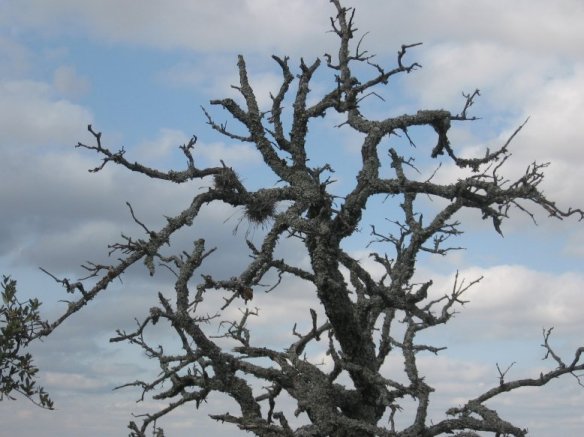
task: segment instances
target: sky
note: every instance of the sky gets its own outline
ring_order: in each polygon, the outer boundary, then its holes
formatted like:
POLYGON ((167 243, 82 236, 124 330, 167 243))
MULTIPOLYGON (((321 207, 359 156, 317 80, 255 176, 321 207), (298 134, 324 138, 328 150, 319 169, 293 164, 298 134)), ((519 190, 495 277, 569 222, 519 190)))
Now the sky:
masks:
MULTIPOLYGON (((210 99, 237 96, 231 85, 237 83, 237 54, 244 54, 260 106, 269 107, 269 93, 278 91, 281 75, 270 55, 289 56, 292 67, 334 51, 337 43, 328 26, 334 8, 326 0, 206 0, 144 1, 4 0, 0 7, 0 272, 16 279, 23 296, 39 296, 46 318, 55 318, 64 308, 65 292, 38 267, 59 276, 82 277, 82 262, 108 262, 108 245, 120 240, 120 234, 141 236, 124 202, 130 202, 140 220, 154 228, 164 223, 164 216, 179 213, 208 182, 180 186, 154 182, 110 165, 97 174, 86 171, 101 164, 99 155, 73 146, 79 142, 92 142, 85 128, 90 122, 112 149, 126 148, 128 159, 165 169, 185 167, 178 147, 195 134, 199 137, 195 157, 198 167, 219 165, 220 159, 236 169, 250 189, 278 182, 264 167, 259 154, 250 146, 216 135, 206 123, 202 105, 221 123, 229 117, 209 104, 210 99)), ((530 162, 551 162, 541 189, 561 206, 584 207, 580 186, 584 171, 584 27, 584 3, 578 0, 541 1, 406 1, 353 0, 359 36, 369 31, 362 44, 382 66, 393 67, 400 44, 424 43, 408 52, 407 59, 423 67, 394 81, 367 100, 367 115, 385 117, 426 109, 461 110, 464 102, 461 93, 481 89, 481 97, 470 111, 481 120, 452 126, 451 144, 463 156, 495 149, 529 116, 529 121, 511 145, 512 156, 502 171, 511 177, 522 173, 530 162)), ((537 225, 517 210, 503 226, 504 239, 475 213, 460 214, 464 233, 453 245, 467 248, 444 257, 422 257, 415 278, 434 280, 437 296, 450 288, 457 269, 469 281, 483 275, 485 279, 467 293, 468 302, 450 323, 423 338, 434 345, 449 347, 437 356, 420 356, 420 365, 435 390, 431 413, 439 420, 445 411, 497 384, 497 363, 503 368, 515 363, 507 375, 514 379, 536 376, 554 363, 543 361, 542 329, 553 327, 552 345, 569 362, 584 333, 584 225, 573 219, 558 221, 535 209, 537 225)), ((157 291, 171 291, 170 275, 161 272, 151 279, 143 266, 135 266, 114 286, 33 349, 41 381, 56 403, 56 411, 42 411, 24 399, 0 403, 0 421, 5 435, 123 436, 132 414, 143 414, 163 405, 151 400, 137 403, 141 393, 131 389, 111 390, 125 382, 156 375, 156 367, 130 346, 108 342, 118 328, 129 329, 155 302, 157 291)), ((584 389, 569 375, 540 389, 524 389, 489 403, 507 419, 537 436, 578 436, 584 431, 584 389)), ((204 236, 219 252, 204 268, 216 275, 229 275, 242 269, 247 259, 244 237, 260 242, 263 230, 247 224, 240 211, 213 204, 174 242, 179 249, 204 236)), ((308 308, 314 304, 314 293, 303 284, 289 280, 273 293, 258 292, 249 305, 260 309, 260 317, 253 321, 256 342, 284 346, 291 341, 292 325, 309 328, 308 308)), ((308 148, 313 163, 330 163, 335 170, 335 193, 350 190, 360 157, 359 136, 340 124, 342 119, 333 113, 310 129, 308 148)), ((234 405, 220 396, 212 396, 201 411, 187 406, 162 424, 169 435, 244 436, 236 428, 215 424, 206 414, 225 412, 234 405)), ((417 147, 413 150, 402 137, 383 143, 415 156, 422 175, 432 173, 437 164, 427 159, 433 138, 428 131, 412 131, 417 147)), ((365 226, 346 248, 372 271, 376 271, 365 247, 369 240, 365 226)), ((387 225, 395 204, 374 202, 367 224, 387 225)), ((301 266, 307 259, 297 243, 284 241, 278 253, 301 266)), ((331 86, 331 73, 322 65, 311 87, 316 98, 331 86)), ((441 182, 456 180, 460 175, 446 159, 436 177, 441 182)), ((162 329, 152 333, 152 340, 172 345, 172 339, 162 329)), ((387 364, 388 375, 401 370, 398 360, 387 364)), ((210 309, 221 300, 216 295, 209 303, 210 309)))

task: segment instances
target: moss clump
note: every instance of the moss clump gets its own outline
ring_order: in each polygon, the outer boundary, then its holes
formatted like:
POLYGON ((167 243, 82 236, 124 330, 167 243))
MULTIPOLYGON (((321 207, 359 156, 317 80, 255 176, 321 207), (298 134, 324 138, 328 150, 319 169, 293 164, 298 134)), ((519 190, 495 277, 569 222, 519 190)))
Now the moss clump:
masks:
POLYGON ((214 175, 214 185, 217 190, 228 191, 235 190, 240 191, 241 185, 237 173, 230 168, 224 168, 221 172, 214 175))
POLYGON ((275 214, 276 209, 274 201, 264 196, 256 196, 250 197, 250 201, 245 206, 244 216, 251 224, 261 226, 267 223, 275 214))

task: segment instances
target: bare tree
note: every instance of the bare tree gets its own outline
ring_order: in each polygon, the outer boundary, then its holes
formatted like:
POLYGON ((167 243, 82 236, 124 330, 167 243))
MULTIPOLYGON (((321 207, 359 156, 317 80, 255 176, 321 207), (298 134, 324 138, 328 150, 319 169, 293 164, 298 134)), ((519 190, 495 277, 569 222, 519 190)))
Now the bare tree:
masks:
POLYGON ((480 92, 465 93, 461 111, 427 110, 376 120, 363 115, 362 101, 399 74, 412 72, 421 65, 405 61, 408 50, 418 44, 403 45, 398 52, 396 67, 385 69, 355 43, 354 9, 341 6, 340 0, 331 0, 336 15, 330 21, 339 43, 338 55, 325 54, 325 67, 335 75, 328 92, 313 100, 309 84, 322 62, 318 59, 309 65, 302 59, 296 76, 287 57, 272 56, 283 76, 268 112, 262 112, 252 88, 243 56, 238 58, 240 104, 231 98, 210 101, 239 121, 240 131, 229 129, 204 110, 210 127, 231 139, 253 144, 280 181, 276 186, 250 191, 232 167, 199 168, 195 165, 196 137, 180 147, 187 161, 184 171, 161 171, 126 159, 124 150, 114 151, 104 146, 101 133, 88 126, 96 142, 77 146, 101 154, 103 162, 91 172, 98 172, 111 162, 146 176, 175 183, 213 182, 207 191, 199 191, 187 207, 158 230, 149 229, 130 209, 133 219, 145 232, 145 239, 128 238, 109 247, 121 257, 111 265, 89 264, 89 278, 77 282, 57 278, 75 298, 61 317, 44 327, 36 336, 46 336, 120 277, 130 266, 142 260, 152 275, 160 262, 176 274, 173 295, 158 293, 158 302, 132 332, 118 331, 112 342, 128 341, 141 347, 149 357, 159 362, 161 373, 151 381, 129 382, 159 400, 168 400, 168 407, 142 416, 142 423, 130 422, 132 436, 144 436, 151 425, 171 411, 191 402, 198 408, 211 392, 221 392, 235 401, 240 410, 210 417, 262 436, 432 436, 446 434, 473 436, 482 431, 500 435, 525 436, 528 431, 505 420, 485 403, 499 395, 525 386, 542 386, 557 377, 583 370, 581 346, 568 361, 555 354, 548 342, 551 330, 544 331, 544 350, 556 368, 532 378, 506 381, 506 371, 500 370, 500 383, 464 404, 446 410, 446 418, 433 424, 428 419, 429 397, 434 390, 419 372, 417 356, 425 352, 437 354, 441 348, 416 342, 418 332, 449 322, 467 289, 480 279, 466 284, 457 277, 450 292, 435 300, 428 295, 432 280, 418 285, 413 280, 417 258, 422 252, 443 255, 454 248, 444 245, 447 239, 461 233, 455 216, 464 209, 478 210, 501 234, 501 225, 514 209, 532 216, 529 207, 543 208, 551 217, 561 219, 573 215, 582 220, 584 213, 581 209, 560 209, 539 190, 545 164, 532 163, 518 180, 507 180, 499 173, 509 157, 509 144, 522 125, 496 150, 471 159, 459 157, 448 136, 451 123, 474 121, 468 113, 480 92), (168 254, 161 249, 179 229, 191 226, 202 210, 213 201, 244 209, 246 219, 267 229, 260 246, 247 240, 251 262, 236 276, 222 279, 205 273, 204 267, 216 249, 206 247, 203 239, 196 240, 190 252, 168 254), (287 347, 277 350, 255 343, 247 321, 258 313, 246 305, 264 279, 273 274, 294 276, 310 284, 326 317, 320 321, 315 308, 306 308, 312 328, 302 334, 293 329, 294 339, 287 347), (362 134, 360 170, 353 188, 341 199, 330 192, 332 166, 310 167, 307 134, 311 122, 334 111, 343 116, 343 125, 362 134), (406 170, 413 165, 406 152, 390 148, 387 158, 379 156, 381 140, 399 134, 411 141, 408 128, 428 126, 436 132, 436 144, 426 151, 432 159, 443 155, 458 167, 471 169, 471 175, 450 184, 435 183, 433 178, 412 178, 406 170), (400 217, 389 217, 399 230, 392 234, 372 227, 372 239, 382 250, 371 255, 385 273, 378 279, 347 251, 343 244, 363 223, 367 202, 378 195, 400 200, 400 217), (216 317, 200 311, 202 301, 212 292, 228 293, 221 311, 236 304, 246 304, 240 320, 222 322, 222 337, 237 342, 238 346, 226 350, 205 326, 216 317), (162 346, 150 344, 143 335, 152 325, 167 321, 182 345, 181 354, 167 354, 162 346), (284 238, 300 241, 310 258, 310 267, 299 267, 275 256, 276 249, 284 238), (398 429, 394 420, 405 398, 415 399, 416 405, 411 425, 398 429), (305 358, 306 347, 320 344, 334 364, 330 370, 305 358), (405 382, 380 370, 389 356, 403 355, 405 382), (419 212, 420 198, 441 199, 440 209, 430 216, 419 212), (296 401, 296 412, 283 412, 280 400, 284 393, 296 401), (306 416, 306 423, 295 428, 289 423, 290 414, 306 416), (370 69, 370 77, 360 79, 354 74, 360 65, 370 69), (263 381, 260 394, 251 379, 263 381), (294 102, 285 109, 285 98, 294 102))

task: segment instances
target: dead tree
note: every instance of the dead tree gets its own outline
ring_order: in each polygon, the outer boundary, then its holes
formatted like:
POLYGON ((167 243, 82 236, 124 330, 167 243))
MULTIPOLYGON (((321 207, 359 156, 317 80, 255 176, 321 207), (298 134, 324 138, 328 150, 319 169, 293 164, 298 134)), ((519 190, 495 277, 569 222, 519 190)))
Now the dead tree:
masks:
POLYGON ((244 56, 238 58, 240 104, 229 98, 209 102, 226 112, 240 124, 242 132, 230 129, 204 110, 209 126, 230 139, 253 144, 280 181, 279 185, 250 191, 234 170, 226 165, 202 169, 195 166, 196 137, 180 147, 187 161, 184 171, 161 171, 126 159, 125 150, 113 151, 104 146, 101 133, 88 126, 96 144, 77 144, 81 148, 95 151, 104 158, 95 173, 111 162, 146 176, 178 184, 201 180, 211 185, 207 191, 199 191, 185 209, 154 231, 132 214, 133 219, 145 230, 145 239, 126 239, 110 248, 122 256, 112 265, 89 265, 93 282, 59 280, 76 298, 60 318, 46 326, 38 336, 46 336, 105 289, 134 263, 143 262, 153 275, 158 262, 172 268, 176 275, 173 294, 159 293, 157 302, 132 333, 119 331, 112 342, 127 341, 142 347, 148 356, 160 363, 161 374, 151 381, 129 382, 159 400, 169 401, 167 408, 144 415, 141 423, 129 423, 133 436, 145 436, 149 427, 168 412, 192 402, 198 407, 211 392, 220 392, 237 402, 239 410, 211 417, 261 436, 430 436, 450 434, 472 436, 481 431, 501 435, 525 436, 528 431, 507 421, 484 403, 503 393, 525 386, 542 386, 557 377, 583 370, 582 347, 566 362, 548 345, 549 331, 545 332, 545 349, 556 368, 528 379, 506 381, 502 372, 499 384, 474 399, 446 411, 445 419, 430 424, 428 418, 429 394, 434 390, 418 371, 417 356, 425 352, 438 353, 441 348, 417 343, 417 333, 449 321, 468 286, 457 280, 451 291, 438 300, 428 297, 432 281, 416 285, 412 280, 419 253, 446 254, 445 240, 460 233, 456 215, 464 209, 478 210, 500 234, 503 221, 515 210, 531 215, 530 206, 540 208, 558 220, 572 215, 581 220, 584 216, 582 209, 561 209, 538 190, 545 164, 531 164, 520 178, 509 181, 499 174, 509 155, 510 142, 523 126, 496 150, 472 159, 461 158, 449 140, 449 126, 474 120, 468 113, 479 92, 466 94, 459 113, 441 109, 419 111, 378 120, 363 115, 363 99, 402 74, 409 74, 421 65, 405 61, 408 50, 418 44, 403 45, 391 70, 377 64, 354 40, 354 9, 342 6, 340 0, 331 0, 335 12, 330 24, 339 41, 338 54, 308 64, 302 59, 295 75, 287 57, 272 56, 283 77, 268 112, 261 111, 249 80, 244 56), (230 293, 223 306, 246 305, 269 272, 297 277, 311 285, 327 319, 319 321, 315 310, 307 308, 312 328, 306 333, 297 333, 288 347, 277 350, 256 344, 246 322, 255 314, 248 307, 239 321, 223 323, 223 336, 236 341, 238 346, 227 351, 204 327, 211 317, 197 311, 208 293, 230 293), (176 231, 190 226, 203 209, 213 201, 244 209, 246 219, 268 227, 260 246, 247 241, 252 260, 236 277, 220 278, 203 273, 215 249, 206 248, 204 239, 195 240, 191 251, 166 256, 161 249, 176 231), (311 122, 335 111, 344 117, 343 125, 362 134, 360 170, 353 188, 341 199, 330 193, 332 166, 310 167, 307 134, 311 122), (447 185, 409 177, 405 168, 412 165, 406 150, 389 149, 388 156, 379 156, 380 142, 395 134, 410 139, 409 128, 428 126, 434 129, 436 141, 426 149, 430 158, 446 158, 460 168, 468 168, 472 175, 447 185), (366 203, 377 195, 400 200, 400 217, 389 217, 399 228, 394 234, 372 228, 372 237, 383 250, 371 256, 386 272, 379 280, 344 248, 344 241, 356 232, 364 218, 366 203), (166 321, 182 344, 182 353, 170 355, 157 345, 148 344, 143 335, 152 325, 166 321), (310 258, 310 268, 300 268, 274 256, 275 250, 285 237, 299 240, 310 258), (318 68, 326 68, 334 78, 328 92, 311 100, 311 81, 318 68), (305 358, 306 347, 320 341, 333 363, 331 371, 305 358), (394 420, 404 398, 414 399, 417 404, 410 426, 398 430, 394 420), (284 392, 297 402, 295 415, 303 414, 306 423, 294 428, 280 407, 280 397, 284 392), (379 370, 391 354, 403 355, 405 383, 379 370), (429 217, 417 210, 419 199, 440 198, 442 207, 429 217), (263 391, 258 395, 248 378, 263 380, 263 391), (357 66, 370 68, 370 77, 356 78, 357 66), (388 178, 381 175, 382 167, 392 173, 388 178), (286 109, 285 97, 294 102, 286 109))

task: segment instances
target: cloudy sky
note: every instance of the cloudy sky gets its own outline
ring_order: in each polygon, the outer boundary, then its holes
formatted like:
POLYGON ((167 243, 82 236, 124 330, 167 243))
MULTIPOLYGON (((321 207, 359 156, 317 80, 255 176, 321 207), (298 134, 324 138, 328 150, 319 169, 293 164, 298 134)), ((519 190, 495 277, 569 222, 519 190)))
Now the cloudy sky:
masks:
MULTIPOLYGON (((17 278, 21 292, 42 298, 46 317, 55 317, 63 308, 63 291, 37 268, 41 266, 57 275, 81 276, 82 261, 107 262, 107 245, 119 240, 120 233, 139 236, 141 231, 131 220, 125 202, 130 201, 141 220, 154 228, 182 209, 205 184, 182 186, 155 183, 112 166, 94 175, 86 171, 99 165, 99 156, 73 147, 78 141, 89 142, 86 126, 91 122, 111 148, 126 147, 129 159, 166 169, 185 166, 177 147, 194 134, 200 137, 195 157, 198 166, 217 165, 220 159, 236 168, 250 188, 276 183, 254 150, 211 133, 200 107, 211 99, 235 95, 229 85, 237 83, 236 56, 244 53, 261 106, 269 104, 269 93, 279 89, 280 74, 270 54, 288 55, 296 66, 301 56, 309 61, 335 49, 335 35, 327 31, 332 8, 327 0, 210 0, 140 1, 9 0, 0 2, 0 272, 17 278)), ((531 161, 551 162, 542 190, 562 206, 584 206, 580 188, 584 167, 584 3, 579 0, 541 1, 406 1, 353 0, 359 33, 369 32, 363 43, 382 65, 394 66, 396 50, 404 43, 424 42, 407 56, 424 67, 379 91, 386 102, 370 99, 370 114, 386 117, 420 109, 462 109, 461 93, 480 88, 482 96, 471 110, 482 120, 452 128, 452 143, 464 155, 500 145, 529 116, 530 120, 512 145, 512 161, 503 169, 510 176, 521 173, 531 161)), ((462 215, 464 235, 454 245, 468 248, 443 258, 425 258, 416 273, 420 279, 434 278, 436 294, 448 289, 458 268, 469 281, 482 275, 486 278, 467 294, 470 301, 449 325, 426 337, 432 344, 449 347, 438 357, 421 357, 421 366, 437 391, 432 414, 441 419, 444 410, 497 384, 496 363, 505 368, 514 362, 509 378, 533 377, 553 364, 542 360, 541 329, 555 326, 552 342, 568 362, 584 333, 584 225, 573 220, 552 221, 536 210, 537 226, 517 211, 503 227, 503 239, 475 214, 462 215)), ((129 346, 108 343, 116 328, 129 328, 154 302, 157 291, 170 291, 168 275, 149 279, 143 266, 136 266, 118 284, 35 348, 42 382, 56 402, 57 411, 41 411, 25 400, 0 403, 0 419, 5 435, 122 436, 131 414, 151 411, 159 405, 150 400, 138 405, 139 392, 111 388, 157 371, 129 346)), ((569 376, 538 391, 525 389, 489 404, 506 412, 503 416, 539 436, 580 436, 584 429, 584 390, 569 376)), ((259 241, 262 231, 243 222, 241 211, 212 205, 178 243, 203 236, 221 252, 206 268, 218 275, 238 271, 248 258, 241 240, 246 235, 259 241)), ((290 280, 276 293, 259 293, 252 305, 260 308, 257 341, 286 345, 295 321, 306 324, 313 293, 290 280)), ((309 147, 315 162, 330 162, 337 172, 335 190, 345 192, 355 178, 352 163, 360 160, 358 135, 332 127, 342 121, 333 115, 311 131, 309 147)), ((233 406, 220 397, 211 397, 201 412, 188 407, 163 424, 170 435, 244 435, 235 429, 216 425, 205 414, 222 413, 233 406)), ((395 139, 401 153, 420 153, 420 171, 432 171, 434 164, 423 160, 432 140, 425 132, 419 132, 417 150, 395 139)), ((348 249, 374 270, 364 249, 368 237, 365 232, 348 243, 348 249)), ((316 96, 330 87, 330 75, 323 66, 312 88, 316 96)), ((290 242, 279 248, 282 254, 302 264, 303 252, 290 242)), ((437 176, 442 182, 458 177, 446 161, 437 176)), ((154 332, 153 341, 168 341, 163 332, 154 332)), ((382 223, 384 204, 373 208, 382 223)), ((219 122, 227 115, 214 111, 219 122)))

